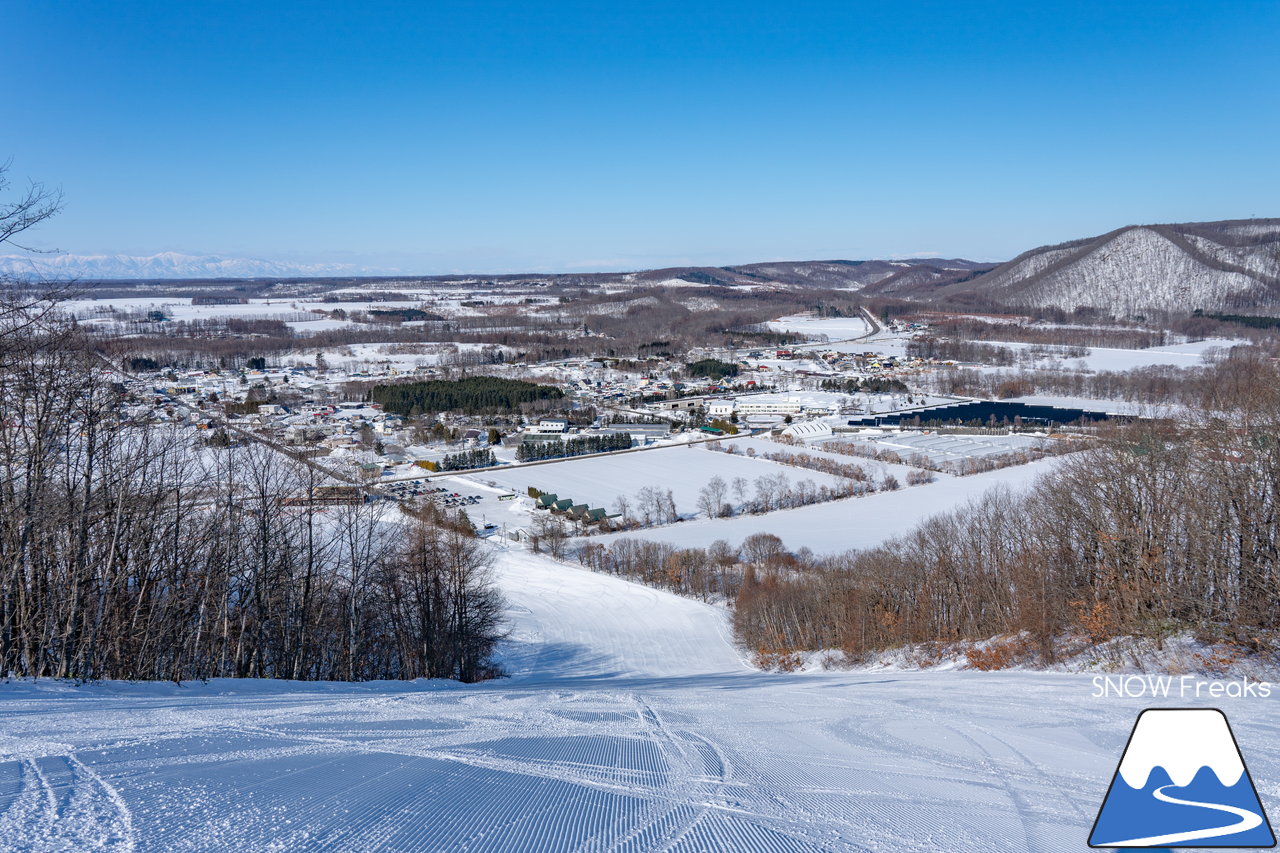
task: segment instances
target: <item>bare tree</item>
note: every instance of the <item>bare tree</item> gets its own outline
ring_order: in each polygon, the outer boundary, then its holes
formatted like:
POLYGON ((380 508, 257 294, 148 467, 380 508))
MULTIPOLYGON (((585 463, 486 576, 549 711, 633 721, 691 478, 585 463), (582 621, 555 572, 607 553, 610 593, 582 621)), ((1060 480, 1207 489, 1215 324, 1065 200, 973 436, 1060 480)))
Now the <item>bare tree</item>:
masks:
MULTIPOLYGON (((29 230, 51 218, 62 210, 62 194, 60 190, 49 188, 38 182, 29 182, 27 188, 10 199, 0 202, 0 244, 8 244, 25 251, 33 252, 40 251, 19 243, 15 240, 29 230)), ((0 194, 8 193, 12 185, 8 174, 11 169, 11 161, 0 164, 0 194)))
POLYGON ((727 485, 721 477, 714 475, 707 483, 700 492, 698 502, 698 507, 709 518, 717 518, 724 514, 727 485))
POLYGON ((557 559, 563 558, 569 536, 562 522, 556 517, 546 512, 535 518, 533 525, 533 535, 536 539, 539 548, 545 547, 550 555, 557 559))
POLYGON ((659 494, 658 506, 659 508, 659 516, 663 519, 664 523, 673 523, 679 520, 679 516, 674 499, 673 492, 670 488, 659 494))
POLYGON ((653 487, 645 486, 638 491, 636 497, 637 508, 641 516, 643 525, 647 527, 660 522, 662 515, 661 506, 662 495, 659 490, 653 487))

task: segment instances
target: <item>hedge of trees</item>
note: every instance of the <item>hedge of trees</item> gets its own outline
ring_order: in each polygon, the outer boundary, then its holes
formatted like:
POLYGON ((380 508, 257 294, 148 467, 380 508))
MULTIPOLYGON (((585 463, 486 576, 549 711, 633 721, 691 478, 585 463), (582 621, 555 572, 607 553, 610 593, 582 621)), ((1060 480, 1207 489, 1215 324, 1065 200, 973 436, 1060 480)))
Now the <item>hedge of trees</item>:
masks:
POLYGON ((522 462, 571 457, 589 454, 628 449, 632 443, 631 435, 625 433, 581 436, 561 440, 557 439, 521 443, 517 449, 517 460, 522 462))
POLYGON ((395 309, 369 309, 366 313, 370 320, 377 322, 439 321, 445 318, 435 313, 416 308, 397 308, 395 309))
POLYGON ((498 463, 492 450, 488 448, 476 448, 445 455, 439 465, 439 470, 446 471, 463 470, 490 467, 498 463))
POLYGON ((835 391, 850 394, 861 392, 872 393, 888 393, 893 392, 910 393, 909 387, 900 379, 885 377, 862 377, 864 378, 834 379, 824 379, 820 384, 821 390, 835 391))
POLYGON ((1242 325, 1257 329, 1275 329, 1280 328, 1280 317, 1257 315, 1246 315, 1215 313, 1206 313, 1196 310, 1195 315, 1215 320, 1242 325))
POLYGON ((381 404, 385 410, 407 416, 440 412, 459 412, 471 414, 518 410, 522 404, 538 401, 563 399, 564 394, 559 388, 520 380, 489 376, 474 376, 455 380, 433 380, 407 383, 375 385, 369 390, 368 397, 371 402, 381 404))

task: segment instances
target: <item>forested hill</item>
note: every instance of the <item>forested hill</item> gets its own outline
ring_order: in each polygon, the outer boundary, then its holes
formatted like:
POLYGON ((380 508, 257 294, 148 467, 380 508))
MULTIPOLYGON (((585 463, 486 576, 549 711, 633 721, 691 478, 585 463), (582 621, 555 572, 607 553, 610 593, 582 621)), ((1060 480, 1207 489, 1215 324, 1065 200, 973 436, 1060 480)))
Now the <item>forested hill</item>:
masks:
POLYGON ((1059 307, 1067 310, 1086 305, 1121 317, 1153 310, 1172 311, 1250 309, 1280 304, 1280 218, 1169 225, 1129 226, 1098 236, 1031 250, 981 276, 932 291, 930 298, 959 298, 965 295, 1014 307, 1059 307))

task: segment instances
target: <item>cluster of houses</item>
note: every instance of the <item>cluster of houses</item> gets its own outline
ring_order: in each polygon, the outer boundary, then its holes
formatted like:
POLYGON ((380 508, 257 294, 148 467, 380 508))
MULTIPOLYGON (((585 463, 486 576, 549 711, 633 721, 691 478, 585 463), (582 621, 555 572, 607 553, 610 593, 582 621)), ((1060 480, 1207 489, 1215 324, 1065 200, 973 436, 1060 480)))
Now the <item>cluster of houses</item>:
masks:
POLYGON ((578 504, 569 498, 561 498, 553 493, 541 493, 535 500, 535 508, 548 511, 557 515, 562 515, 573 520, 589 524, 602 522, 610 516, 604 508, 590 508, 588 504, 578 504))
MULTIPOLYGON (((651 359, 652 369, 642 373, 613 359, 584 359, 539 365, 539 380, 561 385, 579 409, 593 408, 603 416, 591 427, 575 427, 565 419, 549 418, 525 423, 518 413, 495 424, 446 414, 439 417, 459 440, 448 448, 422 442, 405 418, 368 403, 344 400, 351 383, 435 378, 440 372, 431 366, 410 371, 390 363, 342 369, 322 364, 251 369, 169 371, 135 379, 130 416, 174 421, 205 430, 220 421, 314 455, 350 452, 365 466, 384 467, 421 462, 464 447, 488 446, 488 427, 496 424, 504 436, 503 446, 604 435, 628 435, 634 447, 669 441, 676 430, 718 419, 756 426, 807 421, 839 414, 837 403, 818 394, 773 392, 773 387, 817 388, 821 381, 843 373, 867 375, 927 367, 912 360, 871 352, 850 353, 813 349, 753 351, 738 361, 739 375, 713 379, 685 377, 683 360, 651 359), (378 459, 368 458, 376 445, 378 459)), ((500 463, 510 458, 496 446, 500 463)))

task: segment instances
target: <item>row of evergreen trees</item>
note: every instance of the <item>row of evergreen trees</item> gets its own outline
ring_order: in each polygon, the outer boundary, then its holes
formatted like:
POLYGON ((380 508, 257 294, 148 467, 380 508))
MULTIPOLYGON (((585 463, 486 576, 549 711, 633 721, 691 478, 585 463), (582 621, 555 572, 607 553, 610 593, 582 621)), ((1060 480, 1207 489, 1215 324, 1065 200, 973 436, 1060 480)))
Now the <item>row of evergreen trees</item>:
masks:
POLYGON ((717 380, 727 377, 733 377, 738 375, 740 371, 738 365, 712 358, 708 358, 686 364, 686 370, 690 376, 699 376, 717 380))
POLYGON ((861 392, 870 393, 889 393, 896 392, 905 393, 909 391, 908 386, 899 379, 886 377, 863 377, 865 378, 833 379, 823 380, 819 387, 823 390, 834 391, 850 394, 861 392))
POLYGON ((440 461, 440 470, 445 471, 463 470, 490 467, 498 463, 492 450, 487 448, 475 448, 447 455, 440 461))
POLYGON ((517 460, 521 462, 570 457, 588 454, 628 449, 631 445, 631 436, 626 433, 595 435, 576 437, 565 440, 553 440, 522 443, 517 449, 517 460))

